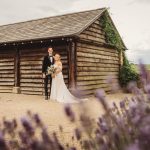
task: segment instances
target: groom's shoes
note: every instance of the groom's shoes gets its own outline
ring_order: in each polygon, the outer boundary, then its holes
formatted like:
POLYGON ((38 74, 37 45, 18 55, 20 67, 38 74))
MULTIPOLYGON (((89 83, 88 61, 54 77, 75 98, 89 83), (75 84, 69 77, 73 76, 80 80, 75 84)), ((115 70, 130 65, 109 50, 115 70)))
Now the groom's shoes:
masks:
POLYGON ((48 96, 45 96, 45 100, 48 100, 48 96))

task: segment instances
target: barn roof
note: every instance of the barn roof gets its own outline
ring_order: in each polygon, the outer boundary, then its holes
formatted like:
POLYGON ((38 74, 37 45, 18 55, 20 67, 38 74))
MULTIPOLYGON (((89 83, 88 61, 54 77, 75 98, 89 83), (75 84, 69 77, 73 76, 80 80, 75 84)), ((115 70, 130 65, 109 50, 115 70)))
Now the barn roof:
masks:
POLYGON ((85 29, 99 17, 106 9, 107 8, 103 8, 94 10, 87 11, 74 13, 56 16, 49 17, 40 19, 17 23, 6 25, 0 26, 0 43, 14 42, 23 41, 34 40, 52 38, 59 37, 63 37, 68 36, 77 35, 83 31, 85 29))

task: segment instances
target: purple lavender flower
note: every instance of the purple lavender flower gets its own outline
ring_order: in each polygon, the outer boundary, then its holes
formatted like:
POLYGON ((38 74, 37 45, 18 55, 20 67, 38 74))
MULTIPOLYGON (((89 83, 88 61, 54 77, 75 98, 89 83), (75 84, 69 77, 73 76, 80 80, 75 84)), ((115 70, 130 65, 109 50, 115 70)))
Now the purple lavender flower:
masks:
POLYGON ((146 92, 150 94, 150 84, 148 84, 144 86, 146 92))
POLYGON ((37 125, 41 125, 42 123, 40 118, 38 114, 34 114, 34 116, 33 117, 37 125))
POLYGON ((98 117, 100 118, 98 119, 101 124, 103 122, 103 118, 102 117, 98 117))
POLYGON ((49 135, 48 134, 46 129, 43 129, 41 134, 42 136, 43 142, 46 143, 53 143, 49 135))
POLYGON ((129 109, 136 109, 137 107, 137 102, 132 100, 132 101, 129 102, 129 109))
POLYGON ((76 147, 72 147, 68 150, 77 150, 76 147))
POLYGON ((106 122, 103 121, 103 122, 99 124, 101 131, 104 133, 108 132, 109 128, 106 122))
POLYGON ((63 128, 60 124, 59 126, 59 131, 62 132, 63 132, 63 128))
POLYGON ((115 102, 113 102, 113 105, 115 109, 119 109, 118 108, 115 102))
POLYGON ((137 145, 139 144, 132 144, 128 146, 125 150, 140 150, 139 146, 137 145))
POLYGON ((144 137, 144 139, 149 141, 150 143, 150 125, 148 124, 144 125, 146 126, 140 128, 140 131, 141 137, 144 137))
POLYGON ((100 150, 109 150, 109 149, 108 145, 104 143, 105 144, 100 145, 100 150))
POLYGON ((136 82, 135 81, 131 81, 131 83, 130 81, 127 87, 130 92, 134 92, 133 91, 137 86, 136 82))
POLYGON ((95 92, 97 93, 95 94, 97 98, 101 101, 103 101, 105 99, 106 95, 104 90, 103 89, 99 89, 95 92))
POLYGON ((0 150, 8 150, 4 137, 2 132, 0 132, 0 150))
POLYGON ((28 134, 33 135, 34 133, 34 128, 32 126, 31 122, 25 118, 21 118, 21 121, 23 126, 27 133, 30 133, 28 134))
POLYGON ((12 122, 4 120, 4 122, 3 123, 6 128, 6 129, 10 130, 12 127, 12 122))
POLYGON ((121 101, 120 102, 120 108, 123 109, 125 108, 125 101, 123 100, 121 101))
POLYGON ((17 128, 17 123, 16 119, 13 119, 12 123, 13 121, 13 125, 14 129, 17 128))
POLYGON ((81 139, 81 132, 77 127, 75 130, 75 134, 78 141, 79 140, 81 139))
POLYGON ((28 136, 25 132, 19 131, 19 136, 21 140, 22 144, 28 144, 29 140, 30 140, 28 136))
POLYGON ((144 85, 146 81, 148 76, 147 73, 147 71, 145 66, 141 61, 139 65, 141 77, 143 81, 143 83, 144 85))
POLYGON ((98 89, 96 92, 95 96, 96 96, 101 103, 105 110, 106 110, 110 109, 108 107, 108 105, 105 98, 106 97, 105 92, 103 89, 98 89))
POLYGON ((68 117, 69 117, 72 122, 75 121, 75 116, 70 106, 71 105, 66 105, 65 108, 65 112, 68 117))

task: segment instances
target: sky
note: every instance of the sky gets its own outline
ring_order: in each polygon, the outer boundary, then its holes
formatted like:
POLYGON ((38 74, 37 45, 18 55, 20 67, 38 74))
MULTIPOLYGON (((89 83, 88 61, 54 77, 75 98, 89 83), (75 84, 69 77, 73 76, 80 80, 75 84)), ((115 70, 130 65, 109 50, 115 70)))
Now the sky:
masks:
POLYGON ((134 63, 138 63, 140 59, 146 64, 150 64, 150 0, 0 0, 0 25, 30 20, 57 15, 69 13, 73 12, 82 11, 104 7, 108 7, 111 16, 127 48, 126 54, 129 60, 134 63))

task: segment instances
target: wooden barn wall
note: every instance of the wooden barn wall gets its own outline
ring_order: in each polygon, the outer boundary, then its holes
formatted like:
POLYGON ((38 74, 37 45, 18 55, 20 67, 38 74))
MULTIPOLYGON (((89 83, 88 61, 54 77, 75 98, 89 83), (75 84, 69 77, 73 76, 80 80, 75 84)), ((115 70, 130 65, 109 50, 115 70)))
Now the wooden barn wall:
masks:
POLYGON ((90 26, 84 31, 81 33, 79 37, 83 40, 87 40, 94 41, 100 43, 106 43, 105 36, 104 30, 103 32, 101 25, 100 27, 100 23, 99 19, 97 20, 90 26))
MULTIPOLYGON (((44 95, 44 82, 42 78, 42 62, 44 57, 47 53, 47 48, 37 48, 35 49, 24 49, 20 50, 20 81, 21 93, 26 94, 44 95)), ((63 65, 63 70, 65 82, 68 86, 68 62, 67 57, 68 59, 68 53, 65 46, 56 46, 58 47, 54 47, 54 51, 60 53, 63 65)))
POLYGON ((15 51, 13 50, 0 50, 0 91, 1 93, 6 92, 4 93, 11 92, 12 92, 12 88, 14 87, 15 78, 14 75, 15 77, 14 70, 15 66, 14 65, 15 55, 15 51))
POLYGON ((106 91, 110 91, 110 87, 109 86, 106 82, 107 76, 112 75, 114 79, 114 82, 118 83, 119 65, 119 55, 118 51, 112 48, 108 48, 104 46, 100 46, 100 44, 105 43, 105 37, 101 27, 100 28, 99 20, 97 20, 88 28, 80 35, 80 42, 77 42, 77 81, 76 85, 83 91, 83 94, 89 95, 94 93, 95 89, 102 88, 106 91), (93 44, 92 43, 94 42, 99 43, 99 45, 93 44))

